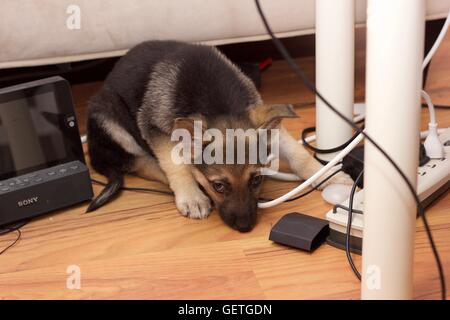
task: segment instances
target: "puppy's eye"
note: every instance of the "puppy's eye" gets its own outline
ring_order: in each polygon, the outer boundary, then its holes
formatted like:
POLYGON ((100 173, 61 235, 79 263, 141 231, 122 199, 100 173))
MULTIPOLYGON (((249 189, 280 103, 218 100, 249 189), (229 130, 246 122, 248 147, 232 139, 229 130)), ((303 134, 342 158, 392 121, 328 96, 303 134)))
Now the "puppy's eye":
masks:
POLYGON ((214 188, 216 192, 221 193, 225 192, 226 187, 224 183, 219 181, 216 181, 212 183, 213 187, 214 188))
POLYGON ((262 175, 256 175, 258 176, 254 176, 250 181, 250 185, 254 187, 257 187, 262 181, 262 175))

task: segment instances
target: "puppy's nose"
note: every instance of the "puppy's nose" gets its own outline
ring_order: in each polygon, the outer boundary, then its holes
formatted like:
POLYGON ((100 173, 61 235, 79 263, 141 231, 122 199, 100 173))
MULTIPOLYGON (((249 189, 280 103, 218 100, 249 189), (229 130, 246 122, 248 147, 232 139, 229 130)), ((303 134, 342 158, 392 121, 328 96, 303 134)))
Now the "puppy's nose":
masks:
POLYGON ((250 221, 246 219, 245 220, 237 219, 235 223, 235 228, 240 232, 248 232, 252 230, 253 228, 253 223, 250 221))
POLYGON ((250 232, 253 228, 253 226, 249 225, 250 226, 240 227, 236 227, 236 229, 240 232, 244 233, 246 232, 250 232))

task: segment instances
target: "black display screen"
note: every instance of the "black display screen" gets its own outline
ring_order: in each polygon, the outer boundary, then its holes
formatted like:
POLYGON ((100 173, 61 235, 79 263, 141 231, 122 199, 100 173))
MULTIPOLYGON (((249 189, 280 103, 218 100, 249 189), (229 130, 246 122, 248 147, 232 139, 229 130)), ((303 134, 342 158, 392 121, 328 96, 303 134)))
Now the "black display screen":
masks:
POLYGON ((31 172, 65 162, 76 160, 84 160, 70 94, 67 84, 60 84, 64 79, 56 78, 56 84, 52 82, 33 86, 29 88, 22 88, 4 93, 0 92, 0 180, 31 172))

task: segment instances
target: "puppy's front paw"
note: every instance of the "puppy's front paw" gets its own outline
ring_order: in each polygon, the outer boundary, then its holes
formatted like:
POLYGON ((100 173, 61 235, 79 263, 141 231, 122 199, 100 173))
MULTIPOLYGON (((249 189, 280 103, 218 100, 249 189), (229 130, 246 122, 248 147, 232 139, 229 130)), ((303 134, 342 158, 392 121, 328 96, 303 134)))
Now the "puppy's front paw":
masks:
POLYGON ((190 218, 197 219, 203 219, 209 216, 211 209, 211 204, 209 199, 197 186, 186 189, 180 192, 175 193, 176 201, 175 199, 177 208, 182 215, 190 218))
MULTIPOLYGON (((318 189, 318 190, 322 190, 326 187, 331 184, 338 184, 353 185, 354 182, 352 178, 347 174, 343 172, 340 172, 335 175, 329 180, 317 187, 318 183, 319 185, 322 180, 323 182, 323 178, 313 183, 312 186, 318 189)), ((325 175, 325 177, 327 176, 329 175, 325 175)))

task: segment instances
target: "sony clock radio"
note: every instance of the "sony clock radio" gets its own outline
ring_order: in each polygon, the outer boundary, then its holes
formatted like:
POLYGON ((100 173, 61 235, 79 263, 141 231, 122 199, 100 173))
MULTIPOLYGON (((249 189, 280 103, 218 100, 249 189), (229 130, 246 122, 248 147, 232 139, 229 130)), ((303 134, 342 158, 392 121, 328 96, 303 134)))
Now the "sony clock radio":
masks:
POLYGON ((60 77, 52 77, 0 89, 0 226, 5 225, 63 208, 91 199, 93 195, 91 180, 85 162, 69 84, 66 80, 60 77))

